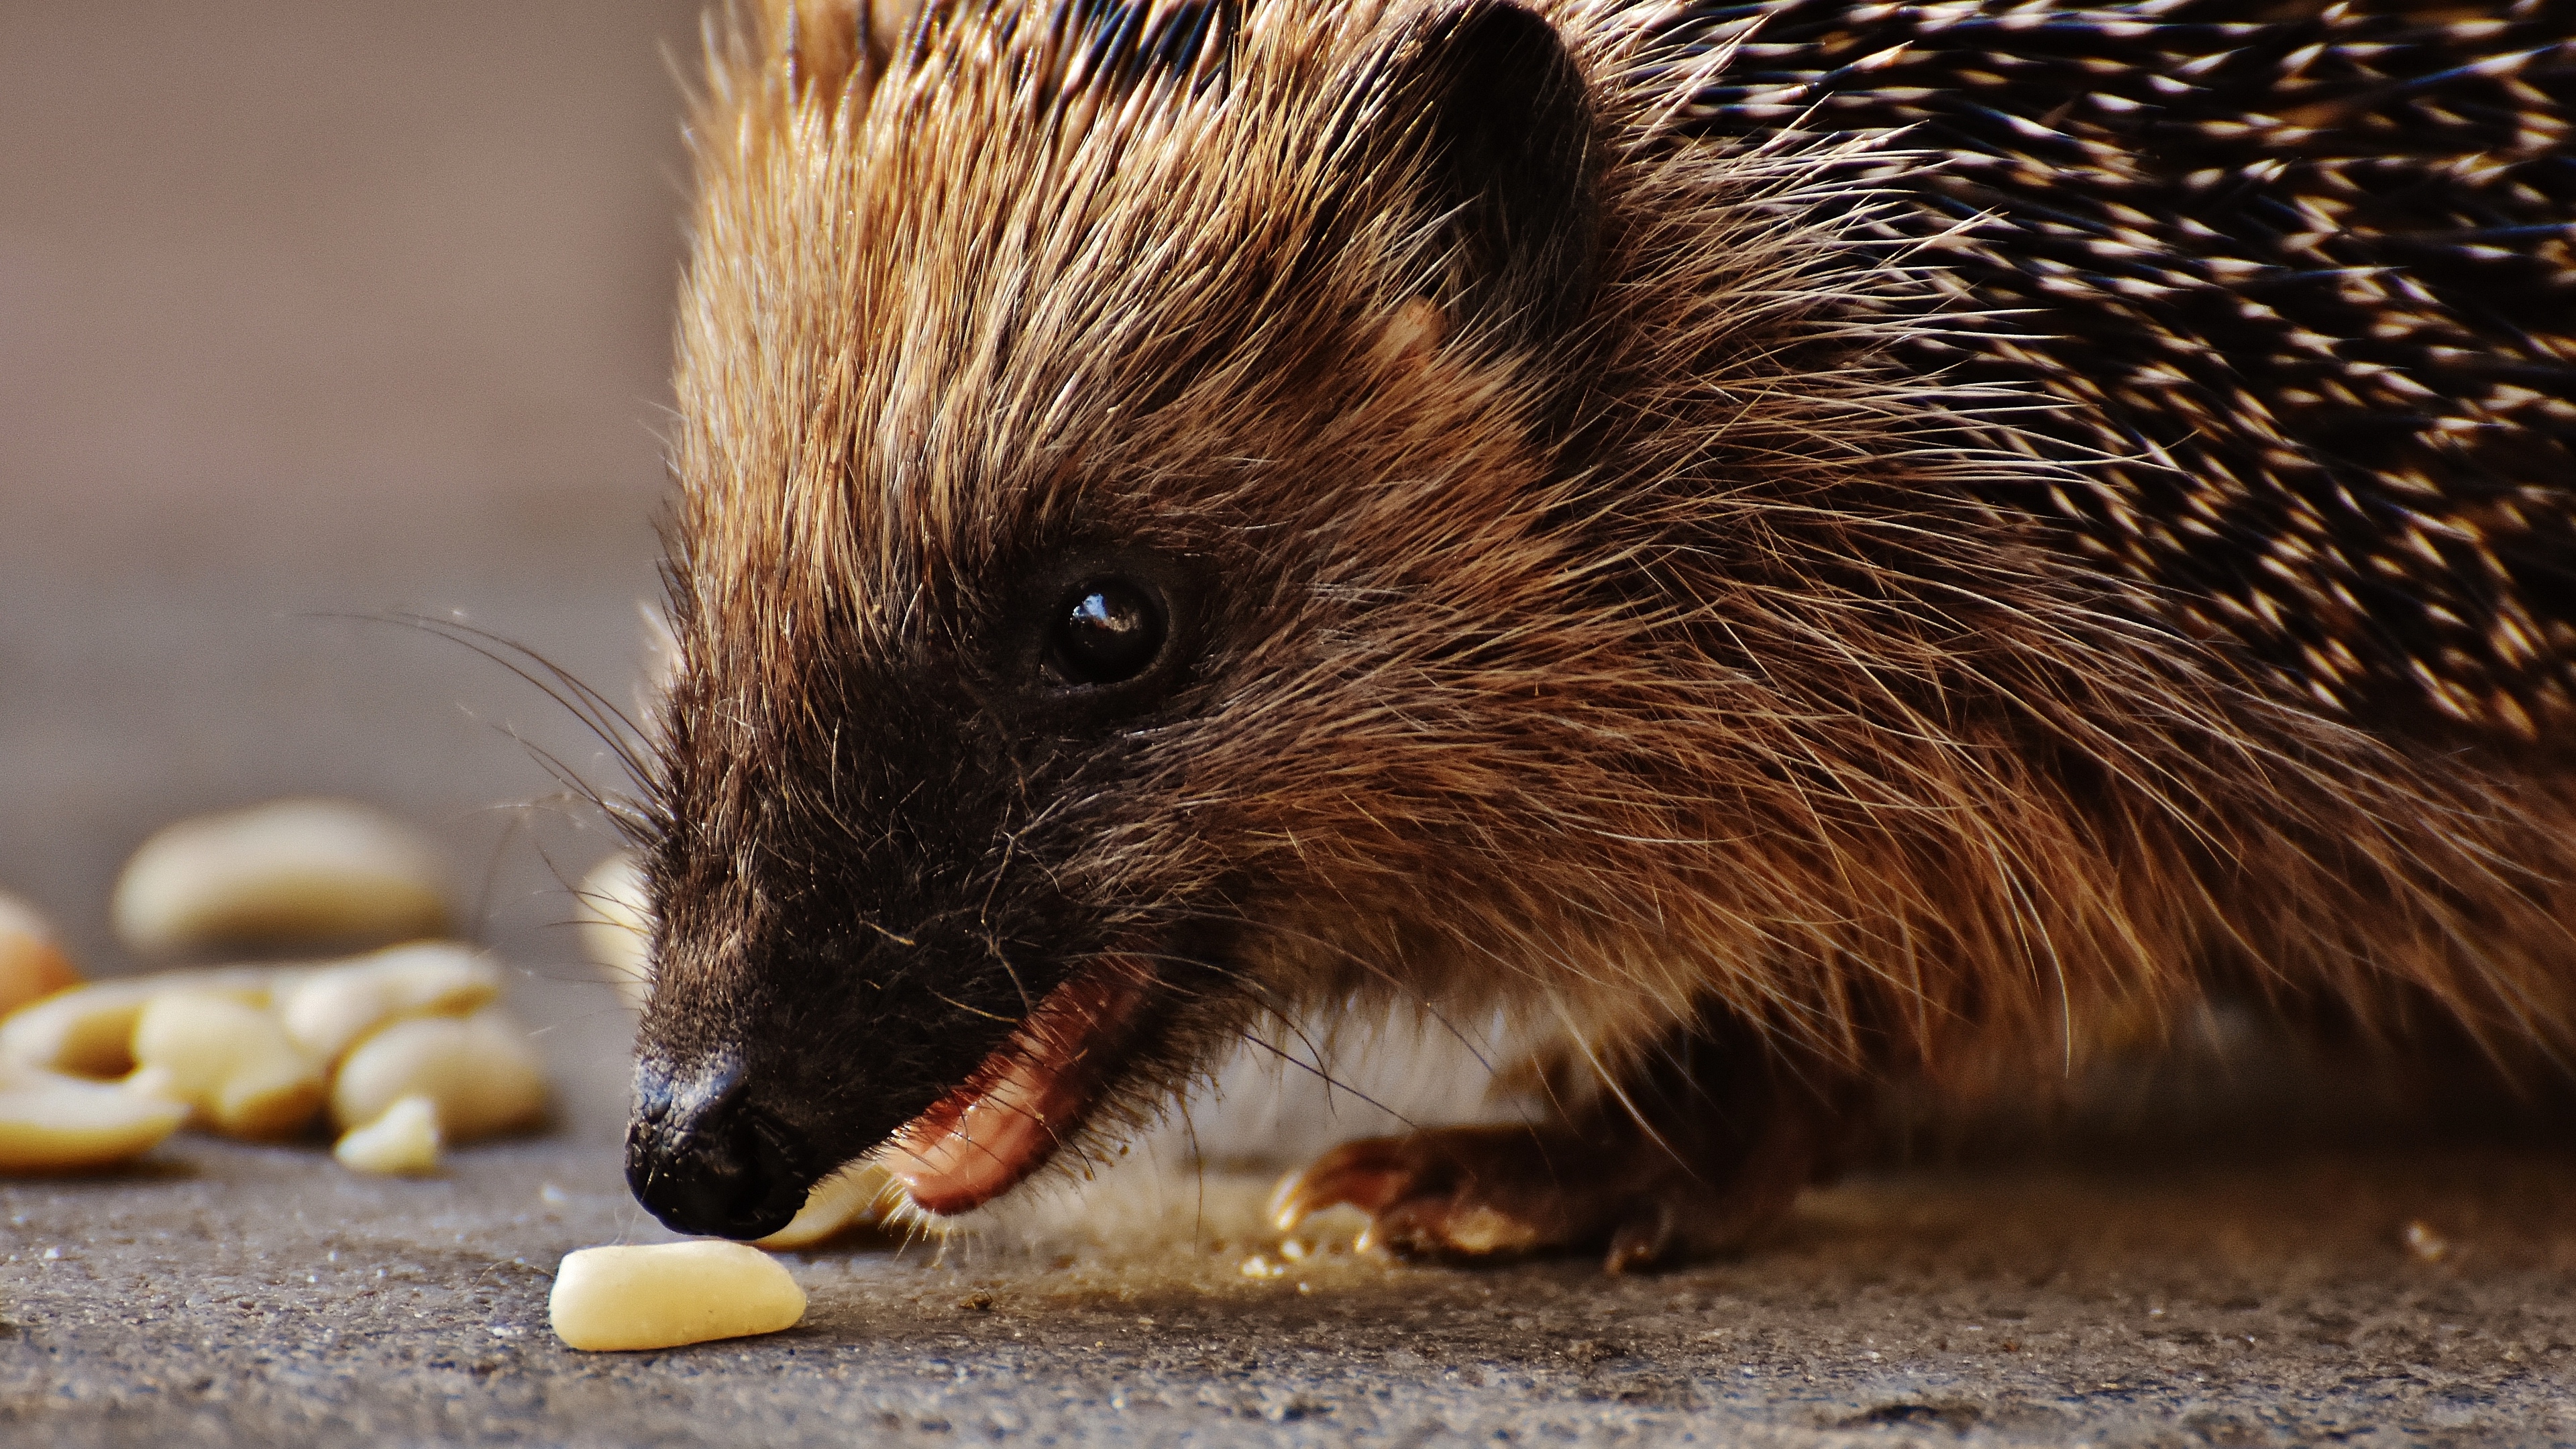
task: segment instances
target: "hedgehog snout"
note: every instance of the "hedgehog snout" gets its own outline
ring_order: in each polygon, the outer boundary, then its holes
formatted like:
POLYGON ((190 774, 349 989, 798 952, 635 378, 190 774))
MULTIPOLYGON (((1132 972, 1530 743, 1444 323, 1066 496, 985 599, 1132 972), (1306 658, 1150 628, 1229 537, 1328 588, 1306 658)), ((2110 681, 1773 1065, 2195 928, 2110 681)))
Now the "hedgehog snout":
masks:
POLYGON ((800 1161, 796 1137, 780 1119, 754 1102, 741 1061, 727 1054, 680 1069, 660 1059, 639 1059, 635 1083, 636 1104, 626 1143, 626 1174, 635 1197, 664 1224, 680 1232, 743 1239, 759 1238, 784 1227, 803 1205, 814 1176, 800 1161))

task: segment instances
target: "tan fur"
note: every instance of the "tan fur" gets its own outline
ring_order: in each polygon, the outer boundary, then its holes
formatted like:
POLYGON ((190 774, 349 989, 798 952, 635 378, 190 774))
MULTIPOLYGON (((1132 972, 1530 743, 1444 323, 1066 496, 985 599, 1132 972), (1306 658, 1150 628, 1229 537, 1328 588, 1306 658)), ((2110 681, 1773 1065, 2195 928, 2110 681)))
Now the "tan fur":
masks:
MULTIPOLYGON (((1602 286, 1579 347, 1519 353, 1429 303, 1443 263, 1392 157, 1324 146, 1362 69, 1420 5, 1256 5, 1223 85, 1096 88, 1049 108, 1068 63, 1016 6, 934 5, 914 52, 832 0, 776 0, 715 49, 693 133, 700 191, 680 324, 673 561, 682 665, 674 701, 708 759, 755 762, 823 723, 799 702, 822 649, 902 648, 923 601, 1016 535, 1091 510, 1138 521, 1270 591, 1228 604, 1229 653, 1205 700, 1162 734, 1082 852, 1050 866, 1083 899, 1220 914, 1246 928, 1247 1013, 1371 998, 1561 1023, 1565 1056, 1610 1077, 1711 996, 1819 1059, 1971 1093, 2062 1076, 2109 1034, 2175 1018, 2215 972, 2348 1007, 2396 1032, 2429 1006, 2500 1049, 2566 1050, 2576 1023, 2569 791, 2552 766, 2498 749, 2419 749, 2261 689, 2179 638, 2122 621, 2156 604, 2043 546, 2027 520, 1958 502, 1946 479, 2040 465, 1999 444, 1925 446, 1913 424, 1934 401, 1878 354, 1927 283, 1785 205, 1838 176, 1813 149, 1730 156, 1662 139, 1675 96, 1632 88, 1622 6, 1546 3, 1592 81, 1604 135, 1602 286), (1543 455, 1531 399, 1573 394, 1579 456, 1543 455)), ((765 778, 748 763, 709 797, 752 813, 765 778)), ((725 969, 695 946, 665 955, 666 974, 725 969)), ((2013 427, 2000 396, 1984 438, 2013 427)))

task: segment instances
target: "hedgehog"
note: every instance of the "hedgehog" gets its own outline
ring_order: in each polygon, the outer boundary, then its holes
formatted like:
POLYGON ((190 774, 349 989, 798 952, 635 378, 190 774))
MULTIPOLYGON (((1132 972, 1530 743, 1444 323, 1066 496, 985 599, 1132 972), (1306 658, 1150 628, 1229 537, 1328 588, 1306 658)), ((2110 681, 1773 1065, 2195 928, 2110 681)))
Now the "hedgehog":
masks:
POLYGON ((1149 1122, 1237 1041, 1382 1010, 1513 1024, 1548 1110, 1523 1124, 1433 1128, 1337 1147, 1281 1185, 1278 1222, 1347 1203, 1393 1251, 1463 1261, 1581 1250, 1626 1270, 1746 1244, 1840 1163, 1894 1091, 1959 1105, 2047 1091, 2124 1034, 2164 1032, 2216 992, 2343 1022, 2388 1045, 2455 1036, 2507 1073, 2550 1072, 2576 1043, 2576 263, 2576 12, 2560 5, 2211 0, 1658 3, 1510 0, 752 0, 713 21, 691 134, 698 184, 678 326, 667 584, 677 654, 633 819, 655 918, 626 1163, 637 1198, 673 1228, 748 1239, 786 1223, 818 1180, 864 1158, 884 1165, 925 1222, 964 1214, 1149 1122))

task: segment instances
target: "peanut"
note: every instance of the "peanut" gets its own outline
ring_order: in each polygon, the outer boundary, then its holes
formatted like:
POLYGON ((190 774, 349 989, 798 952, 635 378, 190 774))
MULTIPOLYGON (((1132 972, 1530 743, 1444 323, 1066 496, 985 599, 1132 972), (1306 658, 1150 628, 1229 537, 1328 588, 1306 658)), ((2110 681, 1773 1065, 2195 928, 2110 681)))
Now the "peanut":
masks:
POLYGON ((372 1122, 344 1134, 334 1147, 334 1156, 352 1171, 388 1175, 419 1175, 437 1169, 442 1143, 434 1101, 424 1095, 403 1096, 372 1122))
POLYGON ((309 1125, 325 1100, 325 1085, 320 1065, 297 1047, 271 1013, 218 993, 175 989, 152 997, 135 1022, 130 1052, 139 1066, 131 1083, 138 1089, 188 1105, 196 1119, 223 1135, 252 1139, 273 1139, 293 1135, 309 1125))
POLYGON ((176 1130, 189 1114, 185 1106, 105 1084, 28 1067, 0 1065, 0 1173, 14 1174, 87 1170, 110 1165, 146 1152, 176 1130))
POLYGON ((57 943, 48 924, 31 906, 13 897, 0 894, 0 1015, 80 982, 79 974, 57 943))
POLYGON ((462 1016, 490 1003, 500 993, 500 972, 490 959, 466 947, 449 943, 419 943, 388 949, 309 973, 289 991, 278 992, 277 1003, 287 1034, 304 1050, 321 1061, 334 1062, 371 1032, 394 1020, 421 1015, 462 1016))
POLYGON ((848 1166, 821 1181, 810 1191, 806 1203, 788 1225, 756 1241, 756 1246, 773 1251, 789 1251, 822 1243, 850 1229, 876 1224, 881 1201, 889 1194, 890 1178, 882 1167, 865 1161, 848 1166))
POLYGON ((130 1045, 136 1023, 148 1001, 174 989, 216 994, 248 1007, 267 1007, 272 983, 282 974, 265 968, 232 968, 119 978, 77 986, 18 1009, 0 1022, 0 1062, 100 1078, 122 1077, 135 1067, 130 1045))
POLYGON ((460 1143, 533 1124, 545 1114, 547 1091, 541 1065, 522 1028, 498 1008, 487 1008, 468 1018, 420 1017, 394 1022, 365 1039, 343 1059, 329 1096, 334 1123, 342 1132, 371 1123, 404 1097, 418 1095, 434 1101, 438 1121, 448 1143, 460 1143))
POLYGON ((740 1243, 706 1240, 647 1246, 595 1247, 566 1255, 549 1296, 553 1331, 570 1347, 588 1352, 653 1349, 775 1332, 795 1326, 805 1314, 805 1294, 784 1267, 755 1248, 740 1243))
POLYGON ((142 954, 173 954, 222 945, 358 940, 386 942, 440 934, 448 917, 435 850, 406 826, 353 801, 291 800, 176 823, 147 840, 129 861, 112 897, 112 918, 120 939, 142 954))
POLYGON ((631 853, 621 851, 601 861, 584 879, 577 893, 583 943, 592 960, 607 973, 628 1007, 641 1010, 650 984, 651 916, 641 868, 631 853))

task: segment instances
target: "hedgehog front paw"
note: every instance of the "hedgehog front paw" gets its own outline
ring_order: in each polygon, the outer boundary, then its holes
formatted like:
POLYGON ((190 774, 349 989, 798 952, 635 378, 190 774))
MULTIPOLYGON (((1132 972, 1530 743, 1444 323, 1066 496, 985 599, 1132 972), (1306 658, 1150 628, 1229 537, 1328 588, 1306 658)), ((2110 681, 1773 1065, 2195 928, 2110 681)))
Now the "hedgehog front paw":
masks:
POLYGON ((1485 1262, 1606 1245, 1605 1269, 1616 1273, 1656 1266, 1703 1233, 1680 1231, 1687 1218, 1725 1210, 1669 1153, 1643 1158, 1632 1143, 1607 1148, 1571 1130, 1510 1127, 1453 1127, 1343 1144, 1282 1181, 1269 1206, 1278 1229, 1290 1231, 1312 1213, 1347 1203, 1372 1219, 1360 1245, 1380 1244, 1401 1257, 1460 1262, 1485 1262))

